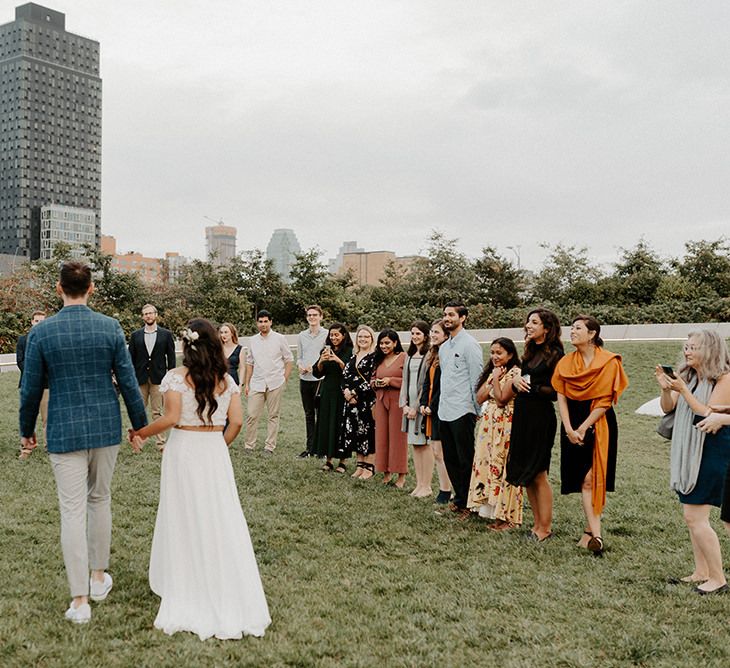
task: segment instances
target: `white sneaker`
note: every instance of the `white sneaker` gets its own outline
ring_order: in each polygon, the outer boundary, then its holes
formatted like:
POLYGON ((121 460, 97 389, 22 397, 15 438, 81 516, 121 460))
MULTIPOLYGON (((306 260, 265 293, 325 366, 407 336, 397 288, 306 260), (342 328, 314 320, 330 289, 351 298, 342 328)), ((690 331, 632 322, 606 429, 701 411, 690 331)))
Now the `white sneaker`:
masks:
POLYGON ((113 585, 113 581, 111 576, 105 571, 103 581, 100 582, 90 578, 90 598, 94 601, 103 601, 107 596, 111 590, 113 585))
POLYGON ((75 608, 72 602, 65 614, 65 618, 75 623, 79 624, 88 623, 91 618, 91 609, 89 603, 82 604, 75 608))

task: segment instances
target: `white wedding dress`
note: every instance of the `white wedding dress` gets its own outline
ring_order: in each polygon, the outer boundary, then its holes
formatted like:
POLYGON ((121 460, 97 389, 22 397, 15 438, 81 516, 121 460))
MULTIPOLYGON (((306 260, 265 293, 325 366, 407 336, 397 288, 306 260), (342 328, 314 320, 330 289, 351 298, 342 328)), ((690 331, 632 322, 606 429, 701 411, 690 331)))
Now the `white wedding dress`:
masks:
MULTIPOLYGON (((191 431, 172 429, 163 453, 159 504, 152 545, 149 573, 150 588, 162 598, 154 626, 168 634, 183 630, 195 633, 203 640, 212 636, 222 639, 238 639, 245 635, 262 636, 271 620, 245 518, 240 503, 228 449, 220 431, 191 431)), ((179 424, 197 426, 203 424, 196 414, 197 404, 194 392, 174 370, 167 373, 160 386, 160 392, 178 391, 183 399, 179 424)), ((224 425, 230 401, 241 392, 230 376, 226 376, 227 389, 217 397, 218 407, 212 418, 213 425, 224 425)))

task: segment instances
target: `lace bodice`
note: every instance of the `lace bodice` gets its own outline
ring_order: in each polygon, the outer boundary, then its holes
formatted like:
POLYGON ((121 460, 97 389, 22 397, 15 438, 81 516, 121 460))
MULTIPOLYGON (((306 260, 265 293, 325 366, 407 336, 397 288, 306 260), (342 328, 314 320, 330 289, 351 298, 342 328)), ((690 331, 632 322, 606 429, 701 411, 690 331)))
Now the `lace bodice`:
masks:
MULTIPOLYGON (((182 403, 181 412, 178 424, 186 426, 206 426, 205 422, 198 417, 197 412, 198 405, 195 396, 194 390, 186 383, 182 374, 173 370, 169 370, 163 379, 160 386, 160 393, 170 391, 179 392, 182 397, 182 403)), ((232 395, 240 394, 240 389, 230 375, 225 376, 226 388, 223 393, 216 395, 218 406, 212 417, 212 425, 217 426, 224 426, 232 395)))

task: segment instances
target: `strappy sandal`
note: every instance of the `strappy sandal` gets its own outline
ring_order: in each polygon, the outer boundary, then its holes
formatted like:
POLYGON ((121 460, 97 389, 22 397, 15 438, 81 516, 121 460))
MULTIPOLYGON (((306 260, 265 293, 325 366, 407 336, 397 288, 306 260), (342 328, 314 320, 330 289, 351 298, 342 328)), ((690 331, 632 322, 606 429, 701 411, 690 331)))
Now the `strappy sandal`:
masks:
POLYGON ((592 552, 596 556, 602 556, 604 549, 604 544, 602 538, 599 536, 593 536, 589 541, 587 545, 587 549, 592 552))
POLYGON ((375 473, 375 467, 373 463, 362 462, 361 467, 363 470, 363 474, 357 479, 365 481, 369 480, 374 477, 375 473))
POLYGON ((340 462, 334 470, 335 472, 340 473, 346 473, 347 469, 346 465, 342 462, 340 462))
POLYGON ((329 472, 334 470, 333 464, 329 461, 327 461, 321 468, 322 473, 323 472, 329 472))
POLYGON ((19 459, 22 460, 26 460, 30 457, 34 450, 36 446, 32 446, 34 447, 21 447, 19 455, 19 459))

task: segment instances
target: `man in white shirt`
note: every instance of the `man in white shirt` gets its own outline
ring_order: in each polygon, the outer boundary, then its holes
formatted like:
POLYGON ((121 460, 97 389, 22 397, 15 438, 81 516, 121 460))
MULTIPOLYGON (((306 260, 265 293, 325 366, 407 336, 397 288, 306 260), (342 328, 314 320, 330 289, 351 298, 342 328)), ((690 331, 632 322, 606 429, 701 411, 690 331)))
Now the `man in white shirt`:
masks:
POLYGON ((268 414, 267 433, 264 452, 272 454, 276 446, 279 424, 279 414, 281 399, 285 386, 293 367, 293 356, 284 336, 272 330, 272 319, 270 311, 262 310, 257 313, 257 327, 260 333, 250 338, 245 372, 244 391, 247 398, 247 413, 244 443, 245 450, 252 451, 256 445, 258 422, 265 406, 268 414))
POLYGON ((319 381, 312 373, 313 367, 317 363, 327 337, 327 330, 321 327, 323 313, 320 305, 314 304, 307 307, 305 311, 309 328, 299 333, 297 341, 297 363, 300 380, 300 395, 305 416, 306 432, 306 448, 298 457, 303 459, 313 456, 313 444, 316 420, 316 408, 315 397, 319 381))

